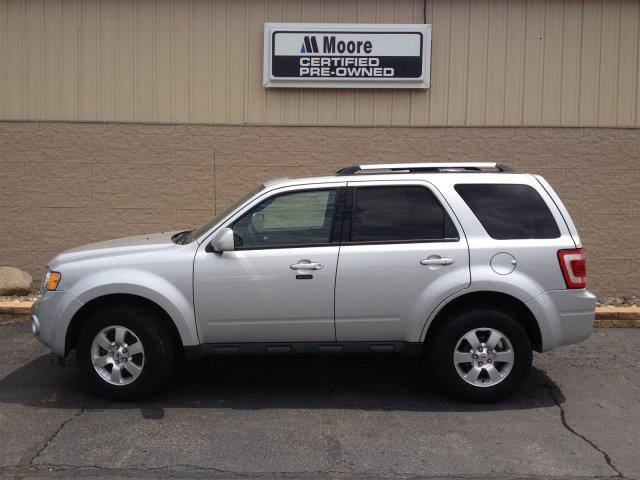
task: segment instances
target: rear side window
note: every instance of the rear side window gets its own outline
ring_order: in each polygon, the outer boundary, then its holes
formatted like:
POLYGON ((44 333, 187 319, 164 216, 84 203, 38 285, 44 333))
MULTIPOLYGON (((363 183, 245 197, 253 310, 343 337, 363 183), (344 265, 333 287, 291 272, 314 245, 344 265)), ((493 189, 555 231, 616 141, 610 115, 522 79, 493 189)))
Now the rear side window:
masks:
POLYGON ((396 186, 392 187, 360 187, 356 189, 352 216, 350 242, 376 242, 417 241, 458 240, 458 234, 451 220, 438 201, 428 189, 418 186, 396 186))
POLYGON ((544 239, 557 238, 561 235, 555 220, 544 201, 532 186, 520 184, 459 184, 454 187, 458 193, 464 200, 492 238, 501 240, 512 239, 544 239))

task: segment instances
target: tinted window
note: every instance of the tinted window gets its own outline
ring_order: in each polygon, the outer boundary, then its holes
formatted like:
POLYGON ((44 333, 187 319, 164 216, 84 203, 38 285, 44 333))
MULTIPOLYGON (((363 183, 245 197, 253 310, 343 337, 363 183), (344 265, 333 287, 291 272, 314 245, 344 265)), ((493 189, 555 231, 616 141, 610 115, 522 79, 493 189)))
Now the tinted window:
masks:
POLYGON ((505 184, 459 184, 454 187, 479 220, 489 235, 495 239, 544 239, 560 237, 560 233, 555 220, 544 201, 533 187, 527 185, 505 184))
POLYGON ((293 246, 311 244, 321 244, 330 243, 336 199, 336 190, 316 190, 310 191, 289 193, 269 198, 238 219, 233 226, 236 248, 253 248, 283 246, 293 246))
POLYGON ((441 240, 445 238, 457 238, 458 234, 450 219, 434 196, 425 188, 417 186, 412 187, 367 187, 357 188, 354 203, 350 238, 351 242, 385 241, 441 240))

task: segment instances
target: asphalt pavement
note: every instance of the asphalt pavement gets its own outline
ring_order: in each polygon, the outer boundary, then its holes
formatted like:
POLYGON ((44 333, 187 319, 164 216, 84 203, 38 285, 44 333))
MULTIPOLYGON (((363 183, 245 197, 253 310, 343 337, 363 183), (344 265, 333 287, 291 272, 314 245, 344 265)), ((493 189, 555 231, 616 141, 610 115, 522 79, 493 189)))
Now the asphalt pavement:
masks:
POLYGON ((228 358, 182 364, 167 386, 153 398, 135 403, 118 403, 98 398, 81 383, 73 359, 64 368, 32 337, 27 323, 0 324, 0 478, 24 479, 47 478, 350 478, 493 478, 564 477, 587 478, 621 477, 640 479, 640 329, 600 329, 585 343, 534 356, 534 368, 524 388, 508 401, 487 406, 458 403, 432 384, 428 371, 404 357, 386 356, 228 358))

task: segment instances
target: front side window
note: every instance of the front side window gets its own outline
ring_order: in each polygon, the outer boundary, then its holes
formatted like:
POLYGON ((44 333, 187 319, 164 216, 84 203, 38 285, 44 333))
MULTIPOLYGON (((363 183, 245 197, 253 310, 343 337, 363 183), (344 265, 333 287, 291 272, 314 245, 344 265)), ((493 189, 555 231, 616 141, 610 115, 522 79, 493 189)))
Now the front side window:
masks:
POLYGON ((336 189, 284 193, 270 198, 248 212, 235 222, 233 227, 236 249, 245 249, 326 244, 331 242, 332 228, 336 205, 336 189))
POLYGON ((500 240, 513 239, 545 239, 558 238, 560 234, 556 221, 543 199, 533 187, 523 184, 458 184, 454 188, 467 204, 487 232, 492 238, 500 240))
POLYGON ((427 188, 416 186, 394 186, 392 187, 360 187, 356 189, 351 223, 350 242, 356 242, 433 241, 458 239, 458 234, 449 216, 435 197, 427 188))

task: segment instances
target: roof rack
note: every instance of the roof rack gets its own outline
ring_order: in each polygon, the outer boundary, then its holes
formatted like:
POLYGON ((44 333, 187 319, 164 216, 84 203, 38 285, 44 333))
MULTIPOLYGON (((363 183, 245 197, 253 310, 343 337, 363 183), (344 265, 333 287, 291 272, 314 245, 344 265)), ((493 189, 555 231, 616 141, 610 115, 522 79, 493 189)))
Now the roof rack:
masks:
POLYGON ((411 173, 474 173, 482 172, 491 173, 512 173, 516 172, 513 168, 499 163, 476 162, 474 163, 424 163, 390 164, 354 165, 343 168, 336 173, 337 176, 341 176, 365 174, 411 173))

